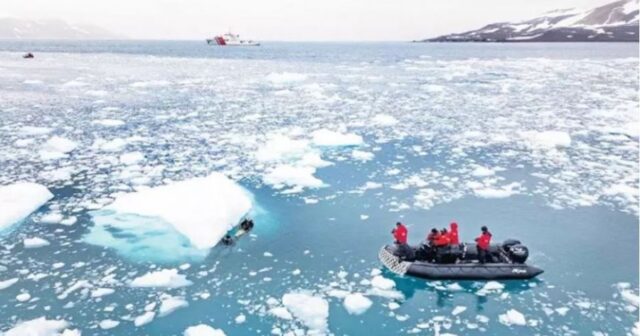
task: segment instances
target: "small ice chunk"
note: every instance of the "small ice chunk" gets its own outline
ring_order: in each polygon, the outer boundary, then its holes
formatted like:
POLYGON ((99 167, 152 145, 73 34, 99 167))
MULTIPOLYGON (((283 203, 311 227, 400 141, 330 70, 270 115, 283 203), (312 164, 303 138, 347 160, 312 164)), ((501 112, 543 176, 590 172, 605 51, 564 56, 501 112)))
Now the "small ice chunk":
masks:
POLYGON ((526 324, 526 320, 524 315, 518 311, 514 309, 510 309, 504 314, 499 315, 499 322, 506 325, 510 326, 512 325, 525 326, 526 324))
POLYGON ((301 322, 310 329, 309 334, 326 334, 328 326, 329 306, 327 301, 321 297, 304 292, 299 292, 297 293, 288 293, 283 296, 282 301, 285 307, 301 322))
POLYGON ((114 289, 108 288, 97 288, 91 292, 91 297, 95 298, 102 297, 104 296, 113 294, 115 291, 114 289))
POLYGON ((176 288, 181 287, 188 286, 192 284, 192 282, 186 279, 186 276, 179 274, 176 269, 165 269, 157 271, 151 272, 139 277, 135 278, 130 284, 131 287, 159 287, 176 288))
POLYGON ((0 230, 4 229, 22 220, 40 207, 54 196, 45 186, 39 184, 26 182, 20 182, 13 184, 4 186, 0 186, 0 207, 3 211, 0 211, 0 230))
POLYGON ((23 240, 23 244, 25 248, 29 249, 38 248, 50 245, 50 243, 46 240, 38 237, 34 237, 32 238, 27 238, 23 240))
POLYGON ((291 320, 293 317, 289 311, 284 307, 276 307, 269 310, 269 314, 270 314, 284 320, 291 320))
POLYGON ((19 279, 17 278, 11 278, 11 279, 0 281, 0 290, 2 290, 10 287, 19 281, 19 279))
POLYGON ((108 127, 116 127, 124 125, 125 123, 124 121, 116 119, 100 119, 98 120, 94 120, 92 123, 94 124, 103 126, 108 127))
POLYGON ((168 315, 174 312, 179 309, 187 307, 189 305, 187 301, 182 298, 178 297, 170 296, 163 298, 160 305, 158 317, 163 317, 168 315))
POLYGON ((348 294, 344 299, 343 304, 349 314, 356 315, 360 315, 367 311, 372 305, 372 301, 363 295, 359 293, 348 294))
POLYGON ((363 162, 372 160, 373 159, 375 155, 373 153, 359 150, 353 150, 351 154, 353 159, 360 161, 364 161, 363 162))
POLYGON ((358 146, 364 143, 363 139, 360 135, 349 133, 342 133, 325 129, 321 129, 315 131, 311 133, 312 139, 312 143, 317 146, 322 146, 326 147, 335 146, 358 146))
POLYGON ((102 320, 99 324, 99 327, 104 330, 105 330, 111 329, 116 327, 121 323, 118 321, 108 319, 104 319, 106 320, 102 320))
POLYGON ((467 307, 463 306, 456 306, 453 310, 451 314, 455 316, 458 315, 466 311, 467 307))
POLYGON ((245 322, 246 322, 246 316, 243 314, 239 314, 234 320, 236 324, 241 324, 245 322))
POLYGON ((393 280, 385 278, 381 275, 377 275, 371 280, 371 284, 372 286, 382 290, 390 290, 394 288, 395 287, 395 283, 393 280))
POLYGON ((66 138, 61 137, 57 136, 53 136, 44 144, 40 152, 40 156, 43 160, 47 160, 58 159, 64 157, 68 153, 74 150, 78 145, 73 141, 66 138))
POLYGON ((317 168, 305 166, 297 166, 286 164, 282 164, 277 166, 263 176, 263 182, 277 189, 280 189, 286 186, 290 186, 296 188, 296 191, 305 188, 320 188, 326 185, 323 182, 323 181, 314 176, 317 168))
POLYGON ((62 214, 58 212, 49 212, 41 217, 40 219, 40 223, 49 224, 56 224, 60 223, 63 219, 64 218, 62 214))
POLYGON ((219 329, 215 329, 209 326, 204 324, 189 327, 184 331, 183 336, 226 336, 226 335, 223 331, 219 329))
POLYGON ((16 300, 20 302, 25 302, 31 299, 31 295, 27 292, 22 292, 24 293, 21 293, 16 296, 16 300))
POLYGON ((397 124, 398 120, 394 117, 390 115, 386 114, 378 114, 371 119, 372 123, 379 126, 392 126, 397 124))
POLYGON ((131 165, 145 160, 145 157, 143 153, 139 152, 131 152, 120 155, 119 160, 121 164, 126 165, 131 165))
POLYGON ((153 320, 155 316, 155 312, 146 312, 141 315, 137 316, 134 320, 134 326, 139 327, 149 323, 153 320))

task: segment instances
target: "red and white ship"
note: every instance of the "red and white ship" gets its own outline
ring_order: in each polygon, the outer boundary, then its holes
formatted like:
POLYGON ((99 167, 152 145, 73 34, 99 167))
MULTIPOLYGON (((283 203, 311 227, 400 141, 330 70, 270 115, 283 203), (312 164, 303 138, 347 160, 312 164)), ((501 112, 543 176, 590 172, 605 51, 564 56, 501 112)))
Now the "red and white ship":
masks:
POLYGON ((225 34, 216 36, 212 38, 207 39, 207 44, 211 45, 224 46, 260 46, 259 42, 251 40, 242 40, 238 34, 234 34, 230 32, 225 34))

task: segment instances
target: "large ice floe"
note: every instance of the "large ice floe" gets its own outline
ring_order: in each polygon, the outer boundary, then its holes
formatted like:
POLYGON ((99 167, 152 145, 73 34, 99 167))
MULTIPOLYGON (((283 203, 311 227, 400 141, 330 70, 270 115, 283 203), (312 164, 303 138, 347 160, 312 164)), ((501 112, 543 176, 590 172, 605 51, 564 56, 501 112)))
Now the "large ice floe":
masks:
POLYGON ((21 182, 9 185, 0 186, 0 231, 22 220, 40 207, 52 198, 53 194, 44 186, 36 183, 21 182))
POLYGON ((90 243, 114 248, 125 255, 153 260, 174 259, 182 257, 200 257, 206 254, 207 250, 217 244, 223 236, 237 224, 252 208, 252 199, 249 192, 221 173, 212 173, 206 177, 194 178, 151 188, 143 188, 136 192, 119 194, 114 202, 99 210, 92 212, 92 217, 95 225, 85 239, 90 243))

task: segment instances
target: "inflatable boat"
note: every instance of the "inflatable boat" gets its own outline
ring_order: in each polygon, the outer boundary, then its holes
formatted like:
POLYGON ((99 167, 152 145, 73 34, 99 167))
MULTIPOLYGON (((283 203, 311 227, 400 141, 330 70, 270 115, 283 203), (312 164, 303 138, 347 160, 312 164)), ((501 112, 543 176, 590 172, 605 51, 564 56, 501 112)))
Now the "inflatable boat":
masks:
POLYGON ((397 274, 411 276, 425 279, 442 280, 495 280, 518 279, 532 279, 544 271, 525 263, 528 256, 528 248, 516 240, 508 240, 501 244, 491 245, 489 249, 488 262, 480 263, 476 244, 463 243, 459 245, 436 249, 424 244, 416 247, 395 244, 383 246, 379 253, 379 259, 389 270, 397 274))

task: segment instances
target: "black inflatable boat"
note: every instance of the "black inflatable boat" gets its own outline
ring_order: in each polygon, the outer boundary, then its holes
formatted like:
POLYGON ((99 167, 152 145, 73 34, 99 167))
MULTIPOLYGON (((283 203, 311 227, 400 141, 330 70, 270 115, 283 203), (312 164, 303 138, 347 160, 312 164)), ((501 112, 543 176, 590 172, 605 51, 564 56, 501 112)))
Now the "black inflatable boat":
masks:
POLYGON ((544 270, 525 264, 528 254, 528 249, 517 240, 508 240, 501 244, 491 245, 489 251, 489 262, 479 264, 477 248, 475 244, 462 243, 458 246, 436 249, 423 245, 416 247, 395 244, 384 246, 379 253, 379 259, 388 269, 397 274, 412 276, 425 279, 444 280, 494 280, 517 279, 530 279, 542 273, 544 270))

